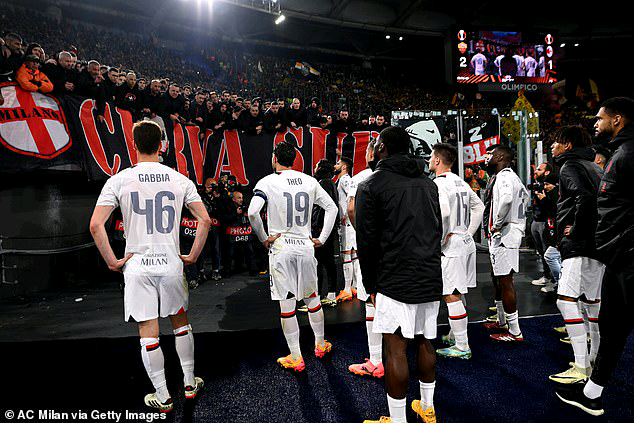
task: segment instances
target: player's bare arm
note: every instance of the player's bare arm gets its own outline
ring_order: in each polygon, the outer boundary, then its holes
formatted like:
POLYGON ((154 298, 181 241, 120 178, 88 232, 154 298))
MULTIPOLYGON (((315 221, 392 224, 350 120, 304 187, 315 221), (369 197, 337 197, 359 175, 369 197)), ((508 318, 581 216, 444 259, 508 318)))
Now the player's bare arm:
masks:
POLYGON ((195 239, 190 252, 188 255, 181 255, 180 257, 184 264, 187 265, 192 264, 196 262, 205 244, 211 224, 211 220, 205 207, 202 202, 194 202, 187 205, 188 208, 198 223, 195 239))
POLYGON ((127 255, 121 259, 117 259, 111 246, 105 228, 105 224, 108 220, 114 208, 111 206, 96 206, 90 221, 90 232, 101 255, 104 259, 109 269, 117 272, 121 272, 124 265, 132 257, 132 253, 127 255))

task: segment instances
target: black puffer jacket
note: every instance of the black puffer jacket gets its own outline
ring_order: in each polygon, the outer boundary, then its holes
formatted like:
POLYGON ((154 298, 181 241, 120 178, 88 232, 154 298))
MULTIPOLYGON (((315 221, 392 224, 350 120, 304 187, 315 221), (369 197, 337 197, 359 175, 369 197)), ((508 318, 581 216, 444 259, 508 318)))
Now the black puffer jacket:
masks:
POLYGON ((442 223, 437 186, 423 174, 425 166, 424 160, 396 154, 379 162, 375 172, 359 185, 355 199, 356 229, 358 253, 364 286, 369 294, 378 293, 404 303, 420 303, 440 300, 442 291, 440 240, 442 236, 442 223))
POLYGON ((595 230, 597 222, 597 193, 602 171, 593 161, 595 154, 591 148, 575 148, 555 158, 555 163, 560 166, 559 200, 557 204, 557 240, 562 260, 569 258, 580 256, 597 259, 595 243, 595 230), (569 236, 564 236, 564 231, 567 226, 572 226, 569 236))
POLYGON ((630 185, 634 179, 634 124, 629 124, 610 142, 609 146, 612 150, 616 150, 606 168, 601 181, 597 200, 599 217, 596 234, 597 251, 601 260, 615 270, 634 261, 634 188, 630 185))

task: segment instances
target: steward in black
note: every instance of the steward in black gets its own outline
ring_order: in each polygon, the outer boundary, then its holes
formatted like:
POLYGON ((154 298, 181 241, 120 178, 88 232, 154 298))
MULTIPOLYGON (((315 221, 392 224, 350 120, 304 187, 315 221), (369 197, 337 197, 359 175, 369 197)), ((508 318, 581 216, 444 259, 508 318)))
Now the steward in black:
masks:
POLYGON ((376 171, 358 186, 355 201, 357 246, 364 287, 368 294, 380 293, 397 301, 412 304, 439 301, 442 293, 441 252, 442 223, 437 186, 424 173, 425 165, 424 160, 397 153, 378 162, 376 171))
POLYGON ((590 147, 576 147, 554 158, 555 163, 560 166, 559 200, 557 204, 557 240, 562 260, 579 256, 597 259, 595 243, 595 231, 597 223, 597 193, 602 171, 593 161, 595 154, 590 147), (567 226, 572 226, 569 236, 564 236, 564 231, 567 226))
POLYGON ((597 201, 598 207, 598 223, 596 233, 597 252, 602 262, 613 268, 620 268, 631 263, 634 258, 634 188, 630 185, 634 179, 634 123, 629 123, 609 142, 608 147, 615 152, 606 167, 600 185, 597 201))

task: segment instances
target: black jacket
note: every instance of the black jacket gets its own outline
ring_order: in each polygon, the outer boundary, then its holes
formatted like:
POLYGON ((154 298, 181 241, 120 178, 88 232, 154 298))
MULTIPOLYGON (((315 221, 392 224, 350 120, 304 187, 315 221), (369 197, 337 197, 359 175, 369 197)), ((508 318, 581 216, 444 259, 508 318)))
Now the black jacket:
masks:
POLYGON ((53 88, 52 95, 69 94, 73 94, 77 93, 77 86, 78 72, 73 68, 69 69, 65 69, 58 64, 49 64, 42 65, 42 70, 49 78, 49 79, 53 84, 53 88), (67 82, 73 83, 75 86, 73 90, 67 90, 65 86, 67 82))
POLYGON ((159 115, 162 106, 163 98, 161 93, 153 94, 150 88, 146 88, 141 94, 142 109, 145 108, 149 109, 151 115, 153 112, 155 115, 159 115))
POLYGON ((557 203, 558 201, 559 191, 558 186, 549 192, 544 191, 546 197, 540 201, 541 208, 546 226, 544 233, 544 239, 545 247, 551 246, 555 247, 557 242, 556 233, 557 203))
POLYGON ((595 232, 597 221, 597 193, 602 171, 593 161, 595 154, 591 148, 575 148, 555 158, 555 163, 560 166, 559 199, 557 206, 557 238, 562 260, 573 257, 582 256, 596 259, 595 232), (565 226, 572 226, 570 235, 564 236, 565 226))
POLYGON ((634 261, 634 190, 630 184, 634 181, 634 124, 629 124, 609 143, 609 147, 615 151, 610 161, 606 166, 601 182, 597 200, 598 208, 598 223, 596 233, 596 243, 599 259, 615 270, 634 261))
POLYGON ((95 78, 89 73, 87 69, 82 70, 77 77, 77 83, 75 89, 76 94, 96 100, 99 96, 100 90, 101 90, 100 86, 104 82, 98 83, 95 82, 95 78))
POLYGON ((441 264, 441 252, 442 222, 437 185, 424 175, 425 162, 421 159, 396 154, 379 162, 375 172, 359 185, 355 198, 356 230, 358 253, 364 286, 369 294, 378 293, 404 303, 422 303, 440 300, 442 291, 441 264))
POLYGON ((301 107, 297 110, 290 107, 284 113, 286 126, 291 127, 291 122, 295 123, 296 127, 302 127, 307 125, 307 118, 306 109, 301 107))
POLYGON ((245 110, 240 115, 236 123, 238 129, 242 131, 248 135, 258 135, 256 127, 261 126, 263 131, 264 125, 263 119, 263 115, 260 111, 257 116, 253 117, 249 111, 245 110))
POLYGON ((119 108, 130 111, 135 121, 140 119, 140 111, 142 103, 141 100, 142 95, 140 89, 139 91, 138 86, 136 83, 131 89, 126 81, 117 91, 116 104, 119 108))
POLYGON ((176 98, 170 97, 169 92, 165 92, 162 97, 161 105, 157 114, 162 117, 164 121, 171 120, 171 114, 177 114, 181 117, 183 117, 185 113, 185 100, 183 96, 179 94, 176 98))
POLYGON ((284 113, 280 112, 274 113, 269 110, 263 116, 264 129, 269 133, 279 132, 283 132, 287 129, 283 114, 284 113), (279 122, 282 125, 278 128, 275 128, 279 122))
POLYGON ((319 107, 315 108, 309 107, 306 108, 307 123, 311 126, 319 127, 320 123, 321 114, 319 110, 319 107))
MULTIPOLYGON (((320 184, 337 205, 338 203, 338 193, 337 188, 332 179, 334 174, 323 171, 323 169, 319 169, 317 173, 313 176, 318 180, 320 184)), ((320 235, 324 223, 325 211, 321 206, 314 205, 312 210, 311 221, 311 228, 312 236, 316 238, 320 235)), ((340 219, 337 218, 329 237, 328 241, 334 238, 337 234, 340 219)))

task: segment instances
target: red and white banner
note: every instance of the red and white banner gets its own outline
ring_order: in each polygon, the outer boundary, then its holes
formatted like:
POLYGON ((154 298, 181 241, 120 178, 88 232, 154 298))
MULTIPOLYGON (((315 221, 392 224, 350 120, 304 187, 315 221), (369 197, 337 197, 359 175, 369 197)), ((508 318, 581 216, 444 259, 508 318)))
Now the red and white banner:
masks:
POLYGON ((476 142, 470 144, 464 145, 463 149, 464 153, 464 164, 467 165, 479 164, 484 162, 484 157, 487 148, 491 145, 500 144, 500 136, 495 136, 493 137, 476 142))

